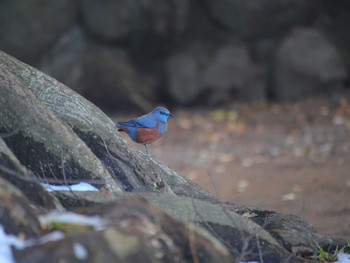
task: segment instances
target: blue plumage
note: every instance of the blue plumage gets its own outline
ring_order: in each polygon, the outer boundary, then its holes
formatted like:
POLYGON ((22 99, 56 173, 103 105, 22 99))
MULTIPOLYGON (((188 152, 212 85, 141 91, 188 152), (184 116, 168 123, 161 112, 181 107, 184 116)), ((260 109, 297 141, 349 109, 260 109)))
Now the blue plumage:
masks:
POLYGON ((170 111, 163 107, 157 107, 149 113, 145 115, 123 122, 116 122, 115 124, 119 131, 123 131, 128 133, 129 137, 136 142, 141 143, 145 145, 150 143, 154 141, 160 137, 166 132, 167 128, 167 122, 169 118, 174 115, 170 111))

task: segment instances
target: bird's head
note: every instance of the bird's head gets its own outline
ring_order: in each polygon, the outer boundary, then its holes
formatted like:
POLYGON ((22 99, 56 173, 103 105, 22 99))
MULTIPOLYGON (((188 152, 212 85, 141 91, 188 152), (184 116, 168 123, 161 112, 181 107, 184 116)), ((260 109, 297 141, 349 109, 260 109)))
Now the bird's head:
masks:
POLYGON ((158 120, 166 123, 169 117, 170 117, 174 116, 169 110, 163 107, 156 107, 152 112, 152 113, 156 120, 158 120))

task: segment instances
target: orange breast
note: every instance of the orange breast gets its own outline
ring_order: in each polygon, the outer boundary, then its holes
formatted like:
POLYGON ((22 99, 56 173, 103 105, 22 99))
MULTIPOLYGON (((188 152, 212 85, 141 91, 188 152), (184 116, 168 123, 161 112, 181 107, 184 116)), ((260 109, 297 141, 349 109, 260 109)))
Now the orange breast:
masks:
POLYGON ((138 143, 147 144, 151 143, 161 137, 158 132, 158 125, 157 125, 153 128, 138 128, 137 131, 137 141, 138 143))

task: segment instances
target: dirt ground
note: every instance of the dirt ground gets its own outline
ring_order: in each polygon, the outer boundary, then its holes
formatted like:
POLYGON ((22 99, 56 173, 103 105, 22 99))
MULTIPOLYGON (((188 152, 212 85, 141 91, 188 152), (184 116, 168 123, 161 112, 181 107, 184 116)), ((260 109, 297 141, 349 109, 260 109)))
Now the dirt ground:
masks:
MULTIPOLYGON (((350 93, 309 98, 295 103, 263 104, 256 105, 240 104, 229 108, 203 109, 183 109, 175 110, 175 118, 170 120, 168 133, 162 139, 149 146, 150 153, 177 171, 218 196, 221 200, 280 212, 300 215, 317 228, 323 234, 336 235, 350 238, 350 93)), ((142 147, 130 142, 135 147, 142 147)))

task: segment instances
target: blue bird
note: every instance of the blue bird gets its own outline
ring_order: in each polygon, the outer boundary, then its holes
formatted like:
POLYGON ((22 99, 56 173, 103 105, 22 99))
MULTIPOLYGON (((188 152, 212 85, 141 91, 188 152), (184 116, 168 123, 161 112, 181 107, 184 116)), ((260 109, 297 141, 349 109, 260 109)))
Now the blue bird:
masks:
POLYGON ((167 128, 167 122, 170 117, 174 116, 169 110, 163 107, 157 107, 149 113, 145 115, 135 118, 129 120, 124 122, 116 122, 115 125, 119 131, 126 132, 133 141, 143 144, 147 153, 147 145, 153 142, 162 136, 166 132, 167 128))

